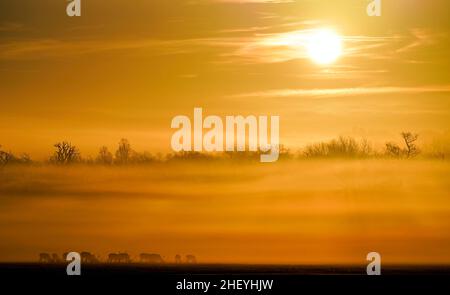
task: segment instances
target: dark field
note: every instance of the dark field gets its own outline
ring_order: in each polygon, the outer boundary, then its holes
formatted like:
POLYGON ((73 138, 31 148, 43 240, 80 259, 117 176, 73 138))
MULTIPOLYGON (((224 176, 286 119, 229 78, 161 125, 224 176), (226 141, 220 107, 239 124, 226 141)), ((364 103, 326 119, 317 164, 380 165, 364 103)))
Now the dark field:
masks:
MULTIPOLYGON (((308 276, 323 275, 330 276, 337 275, 366 276, 366 266, 350 266, 338 265, 332 266, 310 265, 298 266, 300 265, 243 265, 214 264, 180 265, 172 264, 154 265, 141 263, 119 264, 114 264, 102 263, 100 264, 91 264, 82 266, 82 275, 91 276, 113 276, 117 275, 122 276, 156 275, 220 275, 227 274, 237 275, 241 274, 246 275, 293 275, 308 276)), ((55 276, 66 276, 66 264, 14 263, 0 263, 0 270, 1 274, 11 273, 32 274, 39 272, 44 275, 55 276)), ((450 276, 450 266, 438 265, 397 266, 394 265, 382 267, 382 275, 390 276, 407 275, 446 275, 450 276)))
POLYGON ((47 293, 62 290, 82 292, 87 290, 94 291, 99 291, 103 294, 112 291, 127 294, 141 293, 143 289, 145 294, 206 294, 203 290, 186 290, 180 291, 176 289, 177 283, 184 280, 189 281, 207 281, 216 286, 210 288, 207 294, 300 294, 306 291, 335 293, 337 290, 355 294, 399 291, 397 292, 437 292, 437 290, 449 290, 450 266, 383 266, 381 276, 366 276, 364 266, 317 266, 271 265, 195 265, 191 266, 181 265, 166 265, 158 266, 139 264, 118 265, 104 264, 82 266, 82 275, 70 277, 66 275, 64 264, 38 264, 22 263, 12 264, 0 264, 0 276, 5 283, 10 284, 17 289, 43 290, 47 293), (273 280, 273 288, 269 290, 241 290, 221 289, 222 280, 273 280))

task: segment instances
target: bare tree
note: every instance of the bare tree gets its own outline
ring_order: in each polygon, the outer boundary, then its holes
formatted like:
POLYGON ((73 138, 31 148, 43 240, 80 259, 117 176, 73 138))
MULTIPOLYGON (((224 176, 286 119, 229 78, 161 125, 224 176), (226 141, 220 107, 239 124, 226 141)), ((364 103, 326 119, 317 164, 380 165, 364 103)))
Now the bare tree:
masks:
POLYGON ((68 142, 63 141, 63 142, 56 143, 54 146, 56 150, 51 158, 51 162, 53 162, 57 164, 71 164, 79 161, 80 159, 80 154, 78 150, 75 146, 68 142))
POLYGON ((1 145, 0 147, 0 166, 3 166, 9 164, 32 164, 33 162, 28 154, 23 154, 18 157, 13 154, 12 152, 8 152, 1 150, 1 145))
POLYGON ((386 155, 393 157, 400 157, 402 154, 402 150, 397 144, 390 142, 388 143, 386 143, 386 155))
POLYGON ((406 146, 406 147, 404 150, 405 153, 408 158, 417 155, 419 152, 419 150, 416 144, 415 143, 417 140, 419 135, 417 134, 413 134, 410 132, 402 132, 401 135, 403 139, 406 146))
POLYGON ((133 151, 131 156, 130 163, 133 164, 145 164, 152 163, 156 161, 156 159, 151 153, 147 152, 143 151, 145 152, 140 153, 133 151))
POLYGON ((415 143, 418 139, 419 134, 414 134, 410 132, 402 132, 401 135, 404 142, 405 146, 406 147, 402 148, 398 145, 394 143, 386 143, 386 154, 390 156, 397 157, 404 157, 402 156, 409 158, 415 156, 419 153, 419 149, 415 143))
POLYGON ((343 157, 347 158, 365 157, 369 157, 373 155, 373 151, 371 146, 368 140, 364 139, 359 141, 354 138, 341 136, 336 139, 332 139, 331 141, 317 143, 309 145, 304 148, 303 155, 307 157, 343 157))
POLYGON ((6 165, 15 159, 12 153, 1 150, 1 144, 0 147, 0 165, 6 165))
POLYGON ((116 160, 118 164, 127 164, 129 163, 133 152, 131 148, 131 146, 128 140, 126 139, 121 139, 119 143, 119 145, 118 149, 115 154, 116 160))
POLYGON ((106 146, 104 146, 100 148, 99 153, 96 159, 96 162, 103 165, 111 165, 113 162, 113 156, 106 146))

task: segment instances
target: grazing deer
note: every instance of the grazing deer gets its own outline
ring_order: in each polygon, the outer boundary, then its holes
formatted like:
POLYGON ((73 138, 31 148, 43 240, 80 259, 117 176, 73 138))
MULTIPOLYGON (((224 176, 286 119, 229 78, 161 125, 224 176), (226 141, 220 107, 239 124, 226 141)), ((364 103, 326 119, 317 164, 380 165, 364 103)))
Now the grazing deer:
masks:
POLYGON ((191 264, 196 264, 197 262, 196 257, 193 255, 186 255, 186 263, 191 264))
POLYGON ((81 262, 84 263, 91 264, 98 263, 99 261, 96 256, 92 254, 89 252, 81 252, 80 254, 81 258, 81 262))
POLYGON ((40 253, 39 256, 39 262, 42 263, 52 263, 53 261, 51 256, 49 255, 51 254, 45 253, 40 253))
POLYGON ((108 263, 130 263, 131 261, 130 257, 128 253, 112 253, 108 255, 108 263))
POLYGON ((162 255, 156 254, 141 253, 139 257, 140 257, 140 261, 143 263, 157 264, 161 264, 165 262, 164 261, 161 256, 162 255))
POLYGON ((51 259, 53 263, 61 263, 61 260, 59 256, 55 253, 54 252, 51 256, 51 259))

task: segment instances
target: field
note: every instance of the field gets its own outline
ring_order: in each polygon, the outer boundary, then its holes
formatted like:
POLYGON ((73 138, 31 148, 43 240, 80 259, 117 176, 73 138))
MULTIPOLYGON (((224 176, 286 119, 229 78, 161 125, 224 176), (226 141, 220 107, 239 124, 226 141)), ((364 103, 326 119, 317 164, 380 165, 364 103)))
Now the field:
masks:
POLYGON ((217 162, 181 163, 159 163, 145 166, 111 167, 80 165, 61 167, 47 165, 3 167, 0 172, 0 261, 7 262, 37 261, 39 252, 61 253, 69 251, 90 251, 104 260, 110 252, 128 252, 136 262, 140 252, 160 253, 167 262, 174 262, 175 254, 194 254, 200 263, 289 264, 365 264, 367 252, 375 251, 380 253, 384 264, 450 264, 450 162, 437 160, 403 160, 369 159, 365 160, 326 159, 282 161, 274 164, 247 163, 243 164, 217 162))

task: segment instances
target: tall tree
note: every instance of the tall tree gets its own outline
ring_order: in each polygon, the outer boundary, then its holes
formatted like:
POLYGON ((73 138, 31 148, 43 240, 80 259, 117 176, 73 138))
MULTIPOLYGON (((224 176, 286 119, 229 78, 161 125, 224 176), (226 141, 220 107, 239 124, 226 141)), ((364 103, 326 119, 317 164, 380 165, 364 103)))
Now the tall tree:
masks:
POLYGON ((57 164, 63 164, 61 165, 71 164, 79 161, 80 159, 80 154, 76 146, 75 146, 68 142, 64 141, 62 142, 56 143, 54 146, 56 149, 52 157, 51 158, 51 162, 53 162, 57 164))
POLYGON ((100 148, 99 153, 96 159, 96 162, 103 165, 111 165, 113 162, 113 156, 106 146, 104 146, 100 148))
POLYGON ((126 139, 121 139, 119 143, 119 146, 115 154, 117 164, 128 164, 130 161, 132 155, 132 151, 131 146, 128 140, 126 139))

